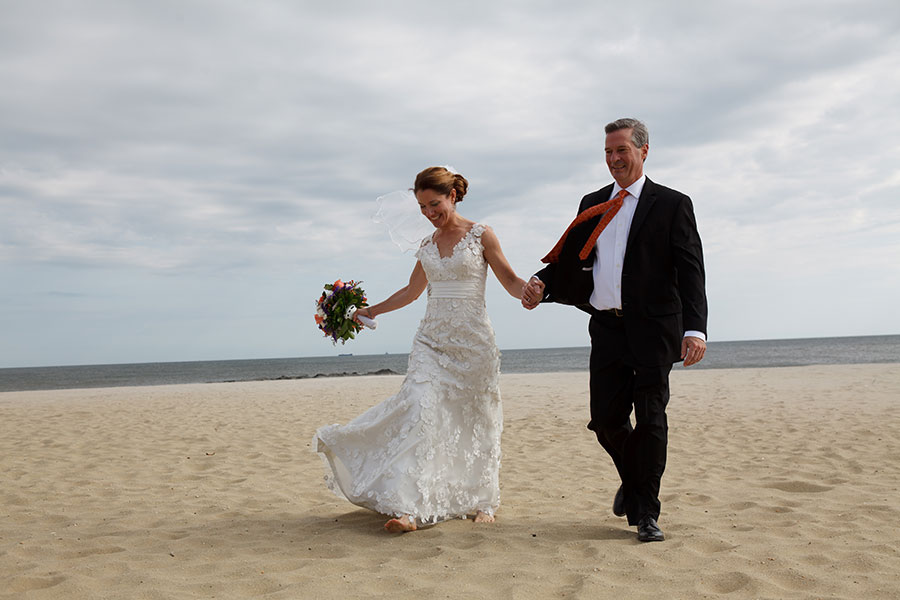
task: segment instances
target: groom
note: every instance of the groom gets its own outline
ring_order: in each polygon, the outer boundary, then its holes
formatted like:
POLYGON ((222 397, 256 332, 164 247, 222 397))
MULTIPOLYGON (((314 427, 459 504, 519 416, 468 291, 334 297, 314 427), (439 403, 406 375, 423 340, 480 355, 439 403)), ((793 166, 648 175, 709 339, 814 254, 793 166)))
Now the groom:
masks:
POLYGON ((667 433, 666 407, 669 397, 669 374, 674 363, 683 360, 686 367, 702 360, 706 347, 707 306, 702 248, 690 197, 650 181, 642 172, 649 148, 649 136, 646 126, 636 119, 619 119, 606 126, 605 160, 615 182, 582 198, 578 216, 551 252, 542 261, 549 264, 532 278, 523 294, 523 307, 533 310, 541 301, 573 305, 590 314, 590 428, 613 461, 622 481, 612 505, 616 516, 627 516, 629 525, 636 526, 640 542, 665 540, 657 521, 660 513, 659 488, 666 461, 667 433), (632 410, 637 425, 631 423, 632 410))

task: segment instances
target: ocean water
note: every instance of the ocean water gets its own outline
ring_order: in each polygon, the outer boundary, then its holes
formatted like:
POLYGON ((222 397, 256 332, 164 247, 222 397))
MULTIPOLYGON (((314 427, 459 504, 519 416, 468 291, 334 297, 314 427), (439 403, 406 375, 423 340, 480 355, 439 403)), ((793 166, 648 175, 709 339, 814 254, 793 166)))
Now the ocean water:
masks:
MULTIPOLYGON (((406 374, 408 354, 384 354, 380 355, 343 355, 319 357, 99 365, 66 366, 0 369, 0 392, 34 390, 267 380, 378 374, 406 374)), ((900 363, 900 335, 721 342, 710 342, 705 359, 690 369, 776 367, 825 364, 900 363)), ((531 373, 565 371, 587 371, 589 362, 590 347, 502 350, 501 369, 502 373, 531 373)))

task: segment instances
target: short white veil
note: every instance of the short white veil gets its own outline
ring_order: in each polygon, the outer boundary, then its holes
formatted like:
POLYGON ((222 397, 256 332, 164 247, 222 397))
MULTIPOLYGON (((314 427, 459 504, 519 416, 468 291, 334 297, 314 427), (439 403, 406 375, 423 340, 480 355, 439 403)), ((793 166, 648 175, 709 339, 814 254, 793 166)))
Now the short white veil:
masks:
POLYGON ((411 190, 403 190, 389 193, 377 198, 378 209, 372 219, 387 226, 391 240, 405 252, 409 250, 418 248, 422 240, 434 230, 433 226, 419 210, 416 198, 411 190))
MULTIPOLYGON (((417 200, 411 189, 392 192, 377 198, 378 208, 372 220, 386 225, 392 241, 404 252, 418 248, 424 238, 434 231, 434 227, 420 211, 417 200)), ((451 165, 441 165, 452 174, 458 173, 451 165)))

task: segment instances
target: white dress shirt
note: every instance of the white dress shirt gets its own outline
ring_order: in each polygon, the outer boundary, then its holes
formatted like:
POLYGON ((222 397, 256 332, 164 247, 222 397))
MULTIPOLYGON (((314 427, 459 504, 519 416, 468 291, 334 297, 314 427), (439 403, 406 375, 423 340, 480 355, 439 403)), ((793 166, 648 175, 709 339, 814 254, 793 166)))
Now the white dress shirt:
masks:
MULTIPOLYGON (((628 192, 623 201, 623 205, 599 236, 597 240, 593 272, 594 288, 589 303, 597 310, 622 309, 621 290, 622 273, 625 252, 631 225, 641 192, 647 177, 643 175, 624 190, 628 192)), ((699 337, 705 341, 705 333, 697 331, 686 331, 685 336, 699 337)), ((623 189, 615 182, 609 199, 613 198, 623 189)))

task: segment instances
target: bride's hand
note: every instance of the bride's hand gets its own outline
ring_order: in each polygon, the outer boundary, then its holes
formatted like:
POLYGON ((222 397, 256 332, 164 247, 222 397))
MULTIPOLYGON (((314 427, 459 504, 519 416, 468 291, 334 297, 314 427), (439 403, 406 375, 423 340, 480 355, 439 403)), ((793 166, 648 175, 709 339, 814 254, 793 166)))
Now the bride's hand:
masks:
POLYGON ((545 285, 541 280, 533 276, 523 288, 522 300, 522 304, 524 308, 531 310, 539 304, 543 296, 545 285))
POLYGON ((370 319, 374 319, 374 316, 370 312, 370 307, 365 307, 367 308, 362 308, 357 310, 354 314, 353 318, 356 322, 361 324, 359 317, 366 317, 370 319))

